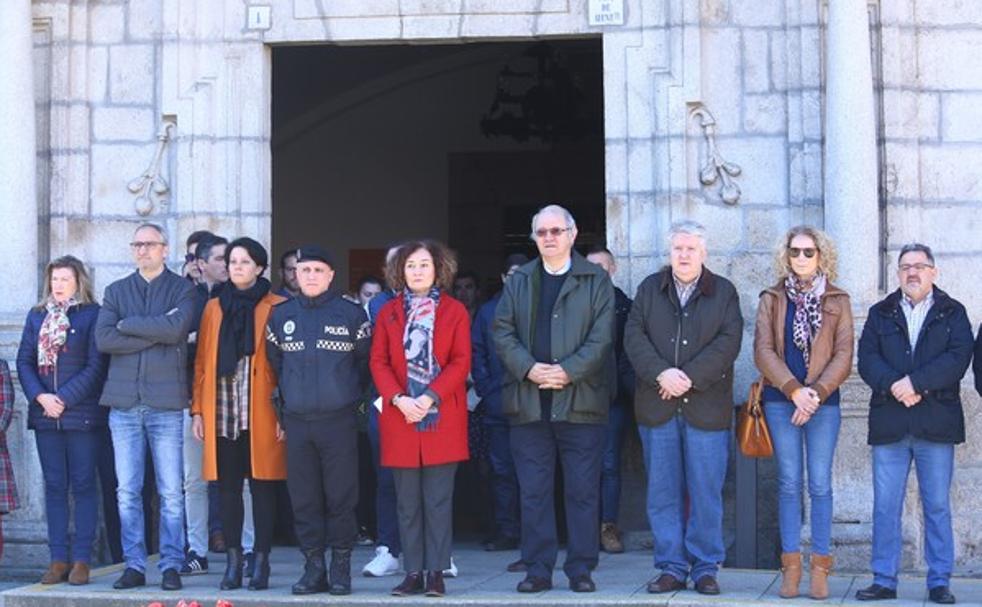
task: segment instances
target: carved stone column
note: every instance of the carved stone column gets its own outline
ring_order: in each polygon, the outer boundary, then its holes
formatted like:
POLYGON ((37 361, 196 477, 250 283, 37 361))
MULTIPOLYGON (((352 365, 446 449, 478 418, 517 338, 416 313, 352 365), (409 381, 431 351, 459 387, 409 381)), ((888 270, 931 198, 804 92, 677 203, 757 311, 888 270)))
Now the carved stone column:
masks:
POLYGON ((5 66, 0 84, 0 162, 0 216, 3 220, 4 236, 0 240, 0 274, 5 284, 0 302, 0 315, 23 315, 36 301, 37 291, 38 233, 36 191, 36 159, 35 104, 33 80, 33 45, 31 0, 3 0, 0 4, 0 55, 5 66))
POLYGON ((875 113, 868 11, 866 0, 829 0, 826 46, 826 88, 824 168, 824 199, 825 227, 838 244, 841 285, 852 295, 854 303, 863 309, 877 298, 879 283, 879 211, 877 193, 876 117, 875 113))

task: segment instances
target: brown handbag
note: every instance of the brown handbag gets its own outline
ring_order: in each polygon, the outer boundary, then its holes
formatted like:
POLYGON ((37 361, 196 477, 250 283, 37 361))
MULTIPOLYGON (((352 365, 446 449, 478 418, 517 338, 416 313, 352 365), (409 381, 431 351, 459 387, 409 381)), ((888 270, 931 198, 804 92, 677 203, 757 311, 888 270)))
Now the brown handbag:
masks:
POLYGON ((751 384, 747 401, 739 410, 736 431, 739 447, 744 456, 752 458, 764 458, 773 456, 773 445, 767 424, 764 416, 762 404, 763 380, 759 379, 751 384))

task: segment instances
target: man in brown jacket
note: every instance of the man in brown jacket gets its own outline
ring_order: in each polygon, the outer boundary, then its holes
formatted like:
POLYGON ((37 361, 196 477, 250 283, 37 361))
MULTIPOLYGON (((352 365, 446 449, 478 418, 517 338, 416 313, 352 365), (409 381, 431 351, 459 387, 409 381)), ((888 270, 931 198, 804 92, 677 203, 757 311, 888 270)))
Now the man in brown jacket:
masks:
POLYGON ((669 235, 671 266, 647 277, 640 286, 625 328, 624 346, 637 374, 635 409, 648 472, 648 517, 654 536, 655 564, 662 574, 648 585, 648 592, 661 593, 684 589, 689 576, 695 581, 695 589, 702 594, 719 594, 716 572, 725 555, 722 532, 722 491, 727 467, 730 423, 733 415, 733 363, 740 350, 743 324, 737 292, 729 281, 710 272, 703 264, 706 258, 705 229, 698 223, 686 221, 673 225, 669 235), (688 494, 691 508, 687 526, 684 521, 684 498, 688 494))

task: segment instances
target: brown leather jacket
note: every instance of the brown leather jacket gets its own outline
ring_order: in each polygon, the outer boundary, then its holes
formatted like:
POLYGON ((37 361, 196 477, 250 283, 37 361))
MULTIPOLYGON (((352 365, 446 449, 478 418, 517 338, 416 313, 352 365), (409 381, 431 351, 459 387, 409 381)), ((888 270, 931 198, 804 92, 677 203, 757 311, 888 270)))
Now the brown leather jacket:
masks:
MULTIPOLYGON (((822 298, 822 326, 812 342, 807 376, 804 385, 814 388, 823 402, 847 379, 851 371, 854 348, 854 332, 852 311, 848 293, 829 283, 822 298)), ((777 387, 790 401, 793 391, 804 386, 793 375, 784 361, 785 342, 785 326, 788 302, 784 286, 782 281, 761 292, 756 322, 754 344, 754 360, 766 384, 777 387)))

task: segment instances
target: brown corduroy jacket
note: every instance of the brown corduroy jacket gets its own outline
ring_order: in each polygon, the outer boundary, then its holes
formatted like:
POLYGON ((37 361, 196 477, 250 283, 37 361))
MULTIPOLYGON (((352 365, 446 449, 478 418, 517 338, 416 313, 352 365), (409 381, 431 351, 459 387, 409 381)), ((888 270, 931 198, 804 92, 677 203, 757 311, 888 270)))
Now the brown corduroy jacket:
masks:
POLYGON ((822 317, 822 326, 812 342, 807 375, 803 385, 794 377, 784 360, 786 315, 788 307, 788 301, 783 281, 763 291, 760 296, 755 329, 754 348, 755 363, 767 384, 776 387, 790 400, 793 392, 800 387, 809 386, 816 390, 822 403, 847 379, 851 371, 854 351, 854 332, 852 311, 849 297, 846 292, 829 283, 821 299, 822 317))

